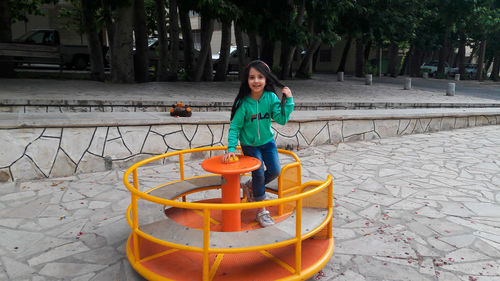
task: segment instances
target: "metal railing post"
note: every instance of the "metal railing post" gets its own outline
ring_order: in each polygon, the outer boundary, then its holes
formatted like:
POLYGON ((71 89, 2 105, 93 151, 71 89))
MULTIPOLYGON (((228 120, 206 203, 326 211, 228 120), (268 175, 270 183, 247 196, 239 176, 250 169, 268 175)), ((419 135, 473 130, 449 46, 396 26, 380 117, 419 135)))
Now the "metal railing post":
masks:
POLYGON ((298 200, 297 199, 297 204, 296 208, 297 212, 296 221, 296 236, 297 240, 295 250, 295 273, 300 276, 301 272, 301 250, 302 236, 301 232, 302 212, 302 204, 303 200, 302 198, 298 200))

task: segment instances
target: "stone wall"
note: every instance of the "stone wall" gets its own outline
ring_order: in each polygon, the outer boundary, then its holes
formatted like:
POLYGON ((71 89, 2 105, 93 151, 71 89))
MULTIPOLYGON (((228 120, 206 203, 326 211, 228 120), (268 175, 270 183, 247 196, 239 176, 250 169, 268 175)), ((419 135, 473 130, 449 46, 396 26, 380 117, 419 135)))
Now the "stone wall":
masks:
MULTIPOLYGON (((20 101, 19 103, 5 104, 9 102, 3 100, 4 104, 0 105, 0 112, 13 113, 66 113, 89 112, 169 112, 172 105, 176 101, 168 102, 130 102, 126 104, 122 104, 115 102, 80 101, 62 105, 54 101, 49 103, 46 101, 20 101)), ((500 104, 468 103, 408 103, 366 102, 322 102, 319 106, 318 103, 302 102, 296 102, 293 110, 300 111, 331 110, 378 109, 394 109, 417 108, 474 108, 499 107, 500 104)), ((232 102, 213 102, 209 103, 193 102, 190 106, 193 112, 209 112, 230 111, 232 106, 232 102)))
MULTIPOLYGON (((210 122, 206 120, 193 124, 172 123, 153 125, 117 125, 86 125, 77 127, 52 125, 48 124, 29 127, 24 123, 13 127, 3 126, 0 130, 0 181, 10 181, 63 176, 81 173, 95 172, 118 167, 127 167, 138 161, 154 155, 177 150, 207 146, 227 145, 227 132, 230 124, 226 121, 210 122)), ((437 117, 426 117, 424 113, 421 117, 407 118, 383 117, 345 119, 334 116, 327 120, 318 120, 314 118, 299 118, 292 120, 285 126, 274 124, 273 128, 276 133, 276 141, 279 147, 291 149, 299 149, 304 147, 353 141, 378 139, 409 134, 424 133, 476 126, 500 124, 500 112, 483 115, 475 114, 466 117, 461 114, 437 117)))

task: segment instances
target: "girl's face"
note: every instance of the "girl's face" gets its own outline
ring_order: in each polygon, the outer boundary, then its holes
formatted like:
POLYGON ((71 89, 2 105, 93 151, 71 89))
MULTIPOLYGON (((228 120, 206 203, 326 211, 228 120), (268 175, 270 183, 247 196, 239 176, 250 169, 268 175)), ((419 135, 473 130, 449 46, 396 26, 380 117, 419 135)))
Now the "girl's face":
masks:
POLYGON ((264 75, 260 72, 255 69, 256 68, 251 67, 249 71, 248 82, 248 84, 253 94, 254 93, 262 93, 266 84, 266 79, 264 75))

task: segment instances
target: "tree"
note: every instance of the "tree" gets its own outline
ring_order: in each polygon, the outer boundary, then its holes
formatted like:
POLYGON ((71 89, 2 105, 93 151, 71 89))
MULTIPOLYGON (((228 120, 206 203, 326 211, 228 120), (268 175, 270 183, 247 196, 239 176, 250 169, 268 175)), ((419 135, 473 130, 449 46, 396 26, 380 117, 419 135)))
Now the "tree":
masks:
POLYGON ((91 75, 92 79, 99 81, 104 81, 105 77, 104 72, 104 62, 101 42, 99 38, 98 30, 98 26, 96 18, 96 13, 99 7, 97 6, 95 1, 87 0, 81 0, 82 25, 84 29, 87 38, 90 57, 91 75))
POLYGON ((221 43, 221 48, 219 54, 219 59, 218 63, 216 67, 216 73, 214 79, 216 81, 226 81, 226 74, 228 70, 228 59, 230 54, 231 32, 231 25, 232 27, 231 21, 222 21, 222 25, 221 32, 222 30, 221 43))
POLYGON ((352 6, 352 2, 348 1, 318 0, 314 0, 312 1, 306 1, 305 5, 309 35, 308 45, 304 56, 296 73, 296 77, 308 77, 312 65, 313 55, 318 49, 322 43, 331 46, 340 39, 340 38, 336 32, 336 26, 338 18, 337 14, 347 8, 352 6))
POLYGON ((487 38, 492 38, 500 28, 500 1, 496 0, 477 0, 474 7, 474 15, 475 19, 474 24, 474 28, 471 37, 477 40, 476 41, 480 42, 478 62, 476 77, 477 80, 482 81, 483 79, 483 74, 485 57, 487 44, 487 38))
POLYGON ((133 83, 134 81, 133 47, 133 40, 132 36, 133 26, 133 3, 129 2, 118 8, 116 12, 116 17, 114 25, 114 32, 112 56, 112 70, 111 74, 113 83, 133 83))
MULTIPOLYGON (((214 79, 216 81, 222 81, 226 80, 226 76, 228 71, 228 61, 230 53, 231 39, 231 32, 232 22, 236 20, 240 15, 240 11, 237 7, 234 2, 227 0, 222 1, 218 1, 217 13, 213 16, 222 23, 221 33, 222 31, 221 42, 221 47, 219 53, 219 59, 216 68, 216 73, 214 79)), ((237 46, 242 49, 238 51, 243 51, 243 46, 237 46)))
POLYGON ((135 80, 140 83, 146 82, 148 81, 149 71, 148 46, 148 37, 147 30, 146 17, 144 5, 144 0, 133 0, 134 2, 133 16, 134 18, 133 22, 135 39, 135 44, 134 65, 135 80))
POLYGON ((178 22, 179 18, 178 9, 178 4, 177 0, 169 0, 169 6, 170 38, 170 46, 171 46, 170 50, 168 80, 173 81, 177 81, 178 63, 179 57, 178 59, 179 45, 179 27, 178 22))
POLYGON ((244 58, 245 56, 244 51, 245 53, 243 39, 243 34, 241 28, 238 23, 235 22, 235 39, 237 46, 238 57, 239 67, 239 75, 240 81, 243 77, 243 75, 245 64, 244 58))
POLYGON ((196 6, 196 1, 192 0, 184 0, 179 2, 179 16, 183 38, 184 48, 184 70, 187 75, 187 80, 193 80, 194 70, 195 66, 194 49, 194 43, 189 15, 189 10, 193 10, 196 6))
MULTIPOLYGON (((211 51, 210 44, 213 32, 214 26, 214 20, 206 13, 201 14, 201 48, 199 57, 196 66, 194 74, 194 81, 201 81, 206 66, 208 59, 211 63, 211 51)), ((211 80, 211 77, 205 77, 206 80, 211 80)))
POLYGON ((157 17, 156 21, 157 23, 157 29, 159 45, 158 44, 159 54, 159 58, 157 68, 157 81, 168 81, 168 39, 167 32, 166 19, 165 0, 155 0, 156 9, 157 17))
POLYGON ((293 57, 296 51, 298 45, 305 41, 305 31, 303 27, 303 20, 305 12, 305 1, 301 0, 294 7, 294 13, 289 14, 292 16, 289 19, 290 22, 294 22, 290 31, 291 34, 281 41, 283 47, 281 65, 282 71, 280 77, 282 79, 287 79, 291 78, 292 74, 291 68, 293 61, 293 57), (298 40, 287 40, 290 39, 296 39, 298 40), (292 35, 295 34, 295 36, 292 35))
MULTIPOLYGON (((11 41, 12 37, 11 30, 11 20, 9 4, 9 0, 0 0, 0 42, 7 42, 11 41)), ((0 77, 15 77, 14 67, 13 63, 4 62, 0 64, 0 77)))

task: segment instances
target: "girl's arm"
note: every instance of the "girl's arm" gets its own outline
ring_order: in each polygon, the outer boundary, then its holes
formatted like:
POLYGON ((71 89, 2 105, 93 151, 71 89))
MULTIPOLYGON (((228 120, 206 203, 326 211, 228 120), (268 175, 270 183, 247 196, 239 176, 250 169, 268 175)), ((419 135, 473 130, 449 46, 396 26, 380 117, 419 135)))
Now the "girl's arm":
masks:
POLYGON ((282 88, 282 94, 285 95, 286 99, 285 104, 283 108, 284 111, 282 115, 281 103, 280 100, 275 96, 277 95, 273 95, 272 108, 272 114, 273 120, 279 124, 284 125, 289 121, 290 115, 294 108, 293 98, 291 90, 287 87, 282 88))
POLYGON ((242 106, 240 106, 236 112, 231 122, 230 127, 228 133, 228 152, 232 152, 234 154, 235 149, 236 151, 236 147, 238 144, 238 139, 239 133, 242 127, 243 127, 244 121, 245 112, 242 106))

